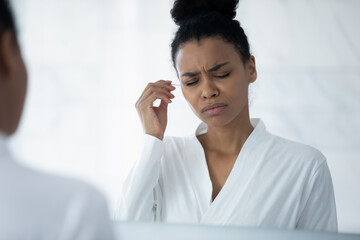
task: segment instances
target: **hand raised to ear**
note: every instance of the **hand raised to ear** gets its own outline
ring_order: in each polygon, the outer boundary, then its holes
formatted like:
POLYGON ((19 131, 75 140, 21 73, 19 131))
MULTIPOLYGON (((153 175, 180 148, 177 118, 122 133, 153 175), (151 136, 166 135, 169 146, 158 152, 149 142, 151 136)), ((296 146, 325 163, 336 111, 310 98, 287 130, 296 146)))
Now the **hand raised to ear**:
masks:
POLYGON ((153 136, 159 138, 161 141, 163 138, 167 123, 167 108, 169 103, 171 103, 171 99, 175 97, 171 92, 176 88, 172 86, 170 81, 160 80, 154 83, 149 83, 138 100, 136 104, 136 108, 140 117, 145 133, 153 136), (160 104, 157 108, 153 106, 154 101, 158 99, 162 100, 160 104))

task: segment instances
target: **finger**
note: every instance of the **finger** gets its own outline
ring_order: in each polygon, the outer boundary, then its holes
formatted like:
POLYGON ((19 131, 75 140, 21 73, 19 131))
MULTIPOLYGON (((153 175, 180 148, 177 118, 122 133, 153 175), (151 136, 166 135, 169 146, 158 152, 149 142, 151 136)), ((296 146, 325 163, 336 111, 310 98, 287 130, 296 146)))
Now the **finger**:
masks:
POLYGON ((139 102, 138 102, 136 106, 138 110, 147 109, 145 108, 153 107, 153 104, 155 100, 159 99, 164 101, 168 103, 170 103, 172 102, 168 96, 166 94, 158 92, 152 92, 148 97, 143 99, 139 102))
POLYGON ((162 79, 157 81, 154 83, 165 84, 170 84, 173 82, 170 80, 166 80, 162 79))
POLYGON ((173 98, 176 97, 172 94, 170 92, 176 89, 175 87, 171 85, 171 81, 169 80, 160 80, 158 81, 152 84, 152 82, 148 84, 140 96, 135 105, 136 106, 138 106, 144 98, 148 97, 153 92, 161 88, 166 89, 169 94, 169 98, 173 98))
POLYGON ((149 82, 145 88, 144 89, 140 97, 138 98, 140 99, 147 93, 149 89, 151 89, 155 87, 159 87, 160 85, 165 83, 165 80, 160 80, 156 82, 149 82))
POLYGON ((172 91, 173 91, 177 88, 172 85, 165 85, 164 88, 171 92, 172 91))
POLYGON ((161 102, 158 108, 162 108, 161 109, 167 110, 167 107, 169 103, 165 102, 166 101, 161 100, 161 102))
POLYGON ((140 98, 146 94, 149 90, 149 89, 153 89, 158 87, 159 88, 164 88, 170 92, 176 89, 175 87, 171 85, 171 81, 164 80, 160 80, 154 83, 148 83, 148 84, 142 93, 140 97, 140 98))
POLYGON ((153 86, 149 88, 144 93, 142 97, 144 99, 145 99, 153 93, 155 92, 162 93, 166 95, 170 98, 174 98, 175 97, 174 95, 170 93, 170 91, 165 89, 165 88, 153 86))
POLYGON ((167 91, 163 89, 157 89, 153 91, 149 90, 149 92, 145 93, 141 101, 148 102, 153 102, 157 99, 160 99, 155 97, 159 96, 163 96, 167 98, 168 99, 174 99, 172 98, 176 97, 167 91))
POLYGON ((163 93, 157 92, 155 94, 155 92, 151 94, 148 99, 150 100, 151 104, 156 100, 159 99, 168 103, 172 103, 171 99, 167 96, 168 95, 163 93))
POLYGON ((155 86, 160 87, 173 86, 171 85, 172 81, 168 80, 157 80, 159 81, 149 83, 148 86, 148 87, 155 86))
POLYGON ((165 90, 160 88, 155 91, 149 91, 145 93, 144 94, 136 103, 135 106, 138 109, 143 109, 148 107, 152 107, 154 102, 158 99, 164 100, 165 101, 169 103, 171 103, 171 98, 174 98, 174 96, 165 90))

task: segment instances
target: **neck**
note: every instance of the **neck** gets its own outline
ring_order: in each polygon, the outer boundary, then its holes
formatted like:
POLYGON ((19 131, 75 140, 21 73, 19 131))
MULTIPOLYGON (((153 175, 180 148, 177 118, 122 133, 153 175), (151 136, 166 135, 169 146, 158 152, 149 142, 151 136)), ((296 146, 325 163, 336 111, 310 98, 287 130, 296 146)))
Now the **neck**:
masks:
POLYGON ((228 124, 223 126, 208 126, 208 131, 202 138, 202 144, 206 149, 228 155, 234 154, 238 154, 242 147, 254 128, 251 124, 248 111, 247 110, 247 114, 240 114, 238 117, 228 124))

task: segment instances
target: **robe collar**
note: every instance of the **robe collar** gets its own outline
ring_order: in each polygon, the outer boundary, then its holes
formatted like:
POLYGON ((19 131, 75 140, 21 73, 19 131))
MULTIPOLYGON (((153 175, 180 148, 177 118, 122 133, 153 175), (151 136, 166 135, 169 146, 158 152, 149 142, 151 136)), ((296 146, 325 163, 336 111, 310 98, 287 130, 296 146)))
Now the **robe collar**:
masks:
MULTIPOLYGON (((266 128, 262 120, 258 118, 254 118, 250 119, 251 124, 254 128, 254 132, 256 128, 257 130, 255 131, 260 132, 262 132, 266 130, 266 128)), ((203 134, 207 133, 208 127, 206 123, 202 122, 201 122, 197 128, 195 132, 195 137, 203 134)), ((252 134, 251 132, 250 136, 252 134)))
POLYGON ((250 166, 256 165, 256 159, 254 155, 254 151, 261 147, 264 137, 268 135, 265 125, 261 119, 251 119, 251 123, 254 128, 253 130, 245 142, 223 187, 213 202, 211 201, 212 197, 212 185, 207 165, 204 151, 201 144, 198 140, 196 136, 206 133, 208 128, 205 123, 201 123, 196 130, 195 134, 192 135, 188 146, 191 151, 187 151, 189 162, 188 170, 192 179, 192 185, 200 210, 199 222, 206 223, 215 223, 224 224, 225 220, 221 214, 221 212, 226 212, 230 213, 233 209, 230 206, 234 205, 235 199, 242 195, 241 190, 246 184, 246 179, 250 177, 253 169, 243 169, 248 167, 250 162, 250 166), (234 192, 233 192, 235 185, 239 192, 233 196, 234 192), (238 173, 245 173, 242 176, 238 173))

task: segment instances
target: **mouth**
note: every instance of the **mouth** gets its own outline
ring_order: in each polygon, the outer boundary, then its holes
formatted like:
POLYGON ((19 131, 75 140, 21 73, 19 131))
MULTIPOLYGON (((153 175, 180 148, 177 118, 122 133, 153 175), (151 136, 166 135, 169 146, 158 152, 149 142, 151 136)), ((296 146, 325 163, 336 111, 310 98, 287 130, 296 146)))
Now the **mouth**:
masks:
POLYGON ((201 112, 204 114, 208 116, 212 116, 217 115, 224 111, 224 110, 227 106, 226 104, 222 103, 217 103, 215 104, 209 105, 203 108, 201 112))

